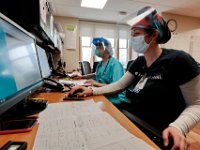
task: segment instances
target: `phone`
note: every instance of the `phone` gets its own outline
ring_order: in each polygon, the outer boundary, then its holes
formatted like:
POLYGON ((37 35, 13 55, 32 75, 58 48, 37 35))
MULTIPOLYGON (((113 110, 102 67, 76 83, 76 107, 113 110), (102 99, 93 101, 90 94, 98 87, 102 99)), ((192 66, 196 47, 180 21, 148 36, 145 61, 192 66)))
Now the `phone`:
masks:
POLYGON ((49 78, 44 78, 44 85, 43 86, 51 89, 57 91, 63 91, 64 90, 64 86, 61 82, 60 84, 59 82, 49 78))
POLYGON ((6 134, 15 133, 26 132, 31 131, 34 126, 37 122, 37 120, 35 119, 28 119, 26 120, 17 120, 7 121, 3 121, 1 124, 0 130, 0 134, 6 134))
POLYGON ((26 143, 28 142, 22 141, 8 141, 4 146, 0 148, 0 150, 26 150, 28 144, 26 143))

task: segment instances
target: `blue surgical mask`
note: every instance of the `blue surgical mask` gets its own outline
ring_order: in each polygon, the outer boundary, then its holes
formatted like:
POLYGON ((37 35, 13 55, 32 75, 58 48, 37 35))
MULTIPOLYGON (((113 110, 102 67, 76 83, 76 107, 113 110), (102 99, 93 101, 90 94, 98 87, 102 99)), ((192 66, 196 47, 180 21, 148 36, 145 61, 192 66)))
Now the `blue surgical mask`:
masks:
POLYGON ((96 49, 95 51, 95 55, 99 57, 101 57, 101 53, 100 50, 96 49))
POLYGON ((141 36, 136 36, 131 38, 130 43, 134 51, 138 53, 145 53, 146 49, 147 50, 149 46, 150 45, 146 43, 144 39, 144 35, 139 35, 141 36))

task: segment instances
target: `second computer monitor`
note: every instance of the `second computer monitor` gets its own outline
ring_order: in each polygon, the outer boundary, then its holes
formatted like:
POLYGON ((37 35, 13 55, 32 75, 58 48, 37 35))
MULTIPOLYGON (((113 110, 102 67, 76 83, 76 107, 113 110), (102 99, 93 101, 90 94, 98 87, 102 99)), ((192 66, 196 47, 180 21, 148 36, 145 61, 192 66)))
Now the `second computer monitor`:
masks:
POLYGON ((37 45, 36 47, 37 47, 38 56, 40 68, 41 74, 43 78, 48 78, 51 74, 51 70, 48 62, 48 58, 44 49, 37 45))

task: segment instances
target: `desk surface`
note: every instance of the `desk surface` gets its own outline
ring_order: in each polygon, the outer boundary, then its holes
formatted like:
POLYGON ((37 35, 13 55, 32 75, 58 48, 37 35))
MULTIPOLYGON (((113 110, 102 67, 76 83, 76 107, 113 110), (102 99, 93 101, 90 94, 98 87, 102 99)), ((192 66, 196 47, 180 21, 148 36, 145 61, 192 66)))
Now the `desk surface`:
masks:
MULTIPOLYGON (((97 104, 103 111, 107 112, 116 120, 125 128, 131 133, 138 137, 142 139, 146 142, 152 146, 157 149, 161 149, 156 145, 142 132, 128 119, 116 108, 103 96, 93 96, 91 97, 87 97, 87 99, 89 99, 93 98, 94 100, 97 104)), ((36 125, 31 132, 16 134, 0 135, 0 147, 10 140, 17 141, 27 141, 28 143, 28 148, 26 149, 30 150, 32 149, 34 141, 37 131, 39 125, 36 125)), ((61 102, 63 101, 64 93, 42 93, 34 95, 34 97, 38 97, 47 99, 49 102, 50 103, 54 103, 61 102)))

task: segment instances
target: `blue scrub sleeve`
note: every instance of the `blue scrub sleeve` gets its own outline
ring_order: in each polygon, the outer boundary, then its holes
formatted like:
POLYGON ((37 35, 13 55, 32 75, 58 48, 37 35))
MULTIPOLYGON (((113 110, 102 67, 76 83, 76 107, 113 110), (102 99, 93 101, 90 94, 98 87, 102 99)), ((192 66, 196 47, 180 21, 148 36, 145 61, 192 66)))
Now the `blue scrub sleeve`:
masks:
POLYGON ((109 73, 112 73, 112 82, 110 83, 114 82, 119 81, 117 80, 121 79, 124 74, 124 70, 122 65, 119 63, 115 63, 112 68, 113 70, 109 73))

